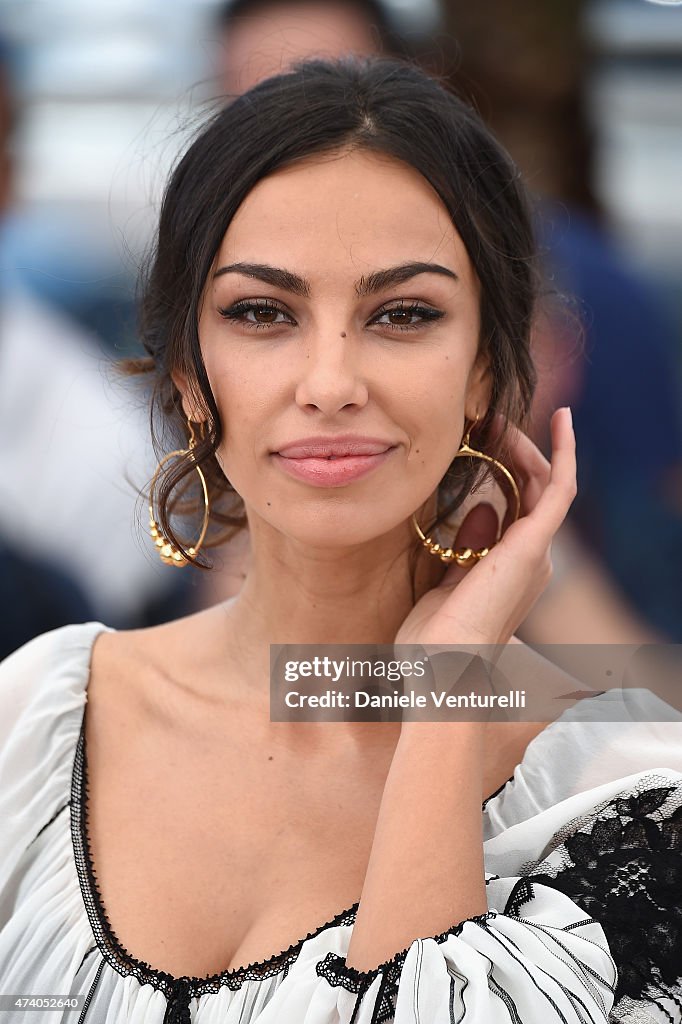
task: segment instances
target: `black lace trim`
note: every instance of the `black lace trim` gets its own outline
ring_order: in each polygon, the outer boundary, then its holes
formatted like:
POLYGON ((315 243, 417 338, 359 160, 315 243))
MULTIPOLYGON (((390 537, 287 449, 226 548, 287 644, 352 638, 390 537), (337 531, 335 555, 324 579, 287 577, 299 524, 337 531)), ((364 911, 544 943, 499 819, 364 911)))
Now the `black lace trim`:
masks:
POLYGON ((78 1024, 85 1024, 88 1011, 101 977, 104 966, 104 961, 102 960, 99 964, 93 981, 88 992, 80 1015, 78 1020, 78 1024))
MULTIPOLYGON (((170 1001, 169 1007, 188 1003, 189 999, 211 992, 216 993, 224 986, 237 991, 246 980, 263 980, 288 969, 306 942, 328 929, 353 923, 358 907, 357 902, 286 949, 264 960, 203 977, 189 976, 178 977, 150 966, 147 962, 137 959, 124 947, 112 927, 106 912, 96 878, 87 829, 88 788, 84 714, 73 766, 71 793, 71 829, 75 861, 83 900, 96 943, 104 959, 122 976, 134 975, 141 984, 149 984, 162 991, 170 1001)), ((166 1023, 184 1018, 171 1012, 166 1014, 166 1023)))
MULTIPOLYGON (((387 1024, 394 1021, 399 983, 406 957, 412 943, 389 960, 370 971, 361 971, 346 965, 345 957, 332 951, 316 964, 316 973, 332 986, 344 988, 348 991, 358 995, 350 1024, 354 1021, 364 996, 377 977, 381 975, 381 982, 373 1011, 372 1024, 387 1024)), ((465 924, 471 922, 484 926, 490 918, 497 916, 497 911, 489 911, 484 914, 466 919, 442 933, 431 937, 434 941, 441 943, 451 936, 460 934, 465 924)))
MULTIPOLYGON (((352 992, 366 991, 379 974, 387 974, 389 978, 397 980, 402 970, 407 955, 413 942, 390 959, 370 971, 363 971, 347 966, 344 956, 330 951, 316 966, 317 974, 324 977, 332 986, 341 986, 352 992)), ((466 923, 474 923, 482 926, 490 919, 497 916, 497 911, 493 910, 461 921, 445 931, 428 938, 440 944, 451 936, 459 935, 466 923)))
POLYGON ((602 803, 586 818, 557 834, 560 842, 542 864, 550 869, 543 873, 534 872, 517 883, 510 894, 505 912, 518 914, 520 907, 533 897, 533 884, 542 884, 562 891, 603 927, 618 973, 615 1002, 623 998, 654 1001, 656 996, 670 998, 682 1008, 682 812, 682 784, 651 775, 634 789, 602 803), (665 785, 650 784, 665 781, 665 785))
MULTIPOLYGON (((162 991, 170 1001, 164 1023, 182 1022, 190 999, 208 993, 216 993, 224 986, 236 991, 248 980, 264 980, 284 971, 284 977, 306 943, 328 929, 354 924, 359 905, 358 901, 287 948, 264 960, 203 977, 189 976, 176 977, 134 957, 121 942, 110 923, 98 885, 88 833, 88 800, 87 755, 85 729, 87 706, 86 702, 73 765, 70 803, 72 844, 81 893, 96 944, 105 960, 122 976, 134 975, 141 984, 149 984, 162 991)), ((506 787, 506 782, 483 802, 483 807, 506 787)))
POLYGON ((519 917, 520 910, 525 903, 529 902, 534 898, 534 894, 532 882, 527 878, 521 878, 514 886, 508 898, 504 911, 505 916, 519 917))

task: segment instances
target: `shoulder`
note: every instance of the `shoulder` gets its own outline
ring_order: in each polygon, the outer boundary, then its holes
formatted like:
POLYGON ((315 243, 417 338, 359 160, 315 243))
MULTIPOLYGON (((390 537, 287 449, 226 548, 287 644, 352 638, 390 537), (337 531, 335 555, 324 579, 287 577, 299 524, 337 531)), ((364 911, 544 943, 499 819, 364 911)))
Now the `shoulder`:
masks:
POLYGON ((114 721, 123 726, 133 720, 137 722, 152 720, 158 726, 175 726, 183 719, 188 707, 188 701, 200 693, 204 681, 211 671, 215 672, 215 632, 214 609, 207 609, 169 622, 139 629, 107 631, 98 635, 91 651, 88 688, 88 716, 95 730, 97 721, 111 733, 114 721))
POLYGON ((4 866, 10 865, 35 834, 35 828, 49 820, 56 810, 68 802, 72 764, 81 727, 86 694, 90 653, 95 637, 109 628, 100 622, 89 622, 61 627, 38 635, 0 662, 0 819, 4 823, 0 841, 0 860, 4 866))
POLYGON ((0 774, 14 777, 21 774, 31 765, 47 762, 63 740, 67 747, 78 733, 88 682, 90 657, 95 638, 111 628, 98 621, 59 627, 36 636, 0 662, 0 774))
POLYGON ((660 771, 682 776, 682 713, 649 690, 635 688, 624 691, 612 690, 588 701, 582 701, 540 732, 529 744, 522 761, 515 769, 513 779, 501 792, 487 803, 484 827, 485 839, 492 839, 521 822, 536 821, 544 811, 554 816, 558 807, 565 808, 572 801, 582 804, 602 788, 610 793, 623 780, 642 773, 660 771))
POLYGON ((65 625, 40 633, 16 649, 0 662, 0 678, 5 686, 27 675, 33 676, 37 673, 43 675, 58 672, 65 662, 76 660, 89 652, 97 635, 104 631, 113 631, 111 627, 100 621, 93 620, 87 622, 65 625))
POLYGON ((63 687, 70 688, 73 693, 80 688, 85 689, 91 650, 97 635, 111 628, 98 621, 67 625, 40 634, 24 644, 0 662, 0 743, 11 725, 37 700, 53 696, 63 687))

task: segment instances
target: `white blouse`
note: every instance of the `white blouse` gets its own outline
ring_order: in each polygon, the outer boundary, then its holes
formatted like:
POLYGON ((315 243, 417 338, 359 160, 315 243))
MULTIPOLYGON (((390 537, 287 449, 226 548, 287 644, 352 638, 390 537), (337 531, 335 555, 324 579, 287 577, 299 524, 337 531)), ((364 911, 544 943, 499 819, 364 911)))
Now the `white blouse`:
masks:
POLYGON ((615 690, 577 704, 533 739, 512 778, 483 806, 488 913, 453 925, 443 934, 420 937, 375 970, 362 973, 344 965, 358 904, 266 960, 206 977, 174 977, 132 957, 112 930, 98 891, 87 835, 87 765, 83 725, 92 644, 104 624, 91 622, 54 629, 23 646, 0 665, 0 1010, 0 1021, 10 1024, 68 1021, 72 1024, 329 1024, 521 1024, 682 1023, 682 715, 645 689, 615 690), (22 1000, 47 996, 74 1000, 72 1010, 21 1010, 22 1000), (626 721, 592 721, 601 700, 626 704, 626 721))

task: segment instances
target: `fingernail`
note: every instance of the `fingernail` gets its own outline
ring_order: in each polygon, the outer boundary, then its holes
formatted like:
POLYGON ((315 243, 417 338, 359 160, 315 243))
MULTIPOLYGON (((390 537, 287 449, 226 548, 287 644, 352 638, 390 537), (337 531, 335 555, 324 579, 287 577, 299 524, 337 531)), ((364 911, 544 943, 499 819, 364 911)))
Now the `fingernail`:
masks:
POLYGON ((568 413, 568 417, 570 425, 573 426, 572 412, 570 406, 568 406, 564 408, 566 408, 568 413))

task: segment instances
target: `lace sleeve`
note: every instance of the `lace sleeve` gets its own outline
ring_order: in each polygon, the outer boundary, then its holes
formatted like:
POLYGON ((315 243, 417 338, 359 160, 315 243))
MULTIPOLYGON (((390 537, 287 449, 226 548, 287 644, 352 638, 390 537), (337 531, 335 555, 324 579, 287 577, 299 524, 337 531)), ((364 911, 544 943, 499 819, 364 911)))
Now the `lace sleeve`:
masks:
MULTIPOLYGON (((486 881, 488 913, 455 924, 443 934, 419 939, 375 970, 364 972, 345 966, 344 943, 313 958, 300 972, 279 1008, 305 1024, 558 1024, 682 1024, 682 774, 664 768, 630 777, 549 835, 536 860, 523 862, 514 878, 488 874, 486 881)), ((272 1020, 289 1020, 282 1011, 272 1020)))
MULTIPOLYGON (((443 934, 417 939, 386 963, 364 973, 346 965, 349 932, 335 933, 332 950, 325 935, 309 946, 260 1019, 261 1024, 425 1024, 682 1024, 682 773, 662 767, 620 780, 590 801, 575 802, 574 818, 561 817, 561 805, 542 813, 554 815, 554 826, 545 832, 533 860, 510 859, 519 866, 514 875, 486 874, 487 913, 455 923, 443 934)), ((523 826, 516 839, 509 828, 508 853, 527 840, 523 826)))
POLYGON ((553 849, 516 887, 512 897, 521 910, 537 884, 561 891, 602 926, 618 970, 615 1000, 608 1020, 638 1024, 658 1021, 679 1024, 682 1020, 682 782, 649 774, 633 788, 600 805, 587 817, 572 823, 554 837, 553 849))

